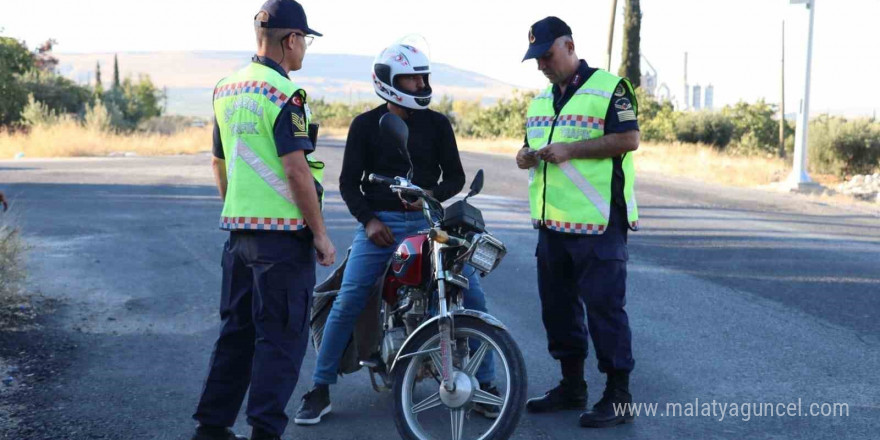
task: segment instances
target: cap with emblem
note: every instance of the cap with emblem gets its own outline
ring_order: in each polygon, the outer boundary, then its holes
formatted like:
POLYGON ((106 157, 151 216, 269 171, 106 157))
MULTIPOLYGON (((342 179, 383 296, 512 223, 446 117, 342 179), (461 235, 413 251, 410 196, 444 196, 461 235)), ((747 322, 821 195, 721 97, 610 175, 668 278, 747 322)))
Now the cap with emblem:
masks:
POLYGON ((299 29, 310 35, 322 36, 322 34, 308 27, 306 15, 302 6, 296 0, 267 0, 262 6, 260 11, 268 14, 268 20, 258 20, 259 14, 255 18, 255 25, 266 28, 276 28, 299 29))
POLYGON ((522 61, 539 57, 549 50, 555 40, 559 37, 573 35, 570 27, 562 20, 554 16, 549 16, 533 24, 529 30, 528 39, 529 37, 529 47, 522 61))

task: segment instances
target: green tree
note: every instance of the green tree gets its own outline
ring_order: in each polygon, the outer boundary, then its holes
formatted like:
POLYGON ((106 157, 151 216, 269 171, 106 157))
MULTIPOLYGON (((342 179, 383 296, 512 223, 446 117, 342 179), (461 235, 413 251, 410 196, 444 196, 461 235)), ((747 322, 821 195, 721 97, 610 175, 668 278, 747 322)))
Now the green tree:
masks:
POLYGON ((139 78, 137 82, 133 82, 131 78, 127 78, 123 81, 119 90, 121 97, 121 105, 117 104, 125 120, 134 127, 143 120, 162 115, 162 107, 161 102, 165 97, 153 83, 148 76, 144 75, 139 78))
POLYGON ((104 91, 102 82, 100 65, 100 61, 96 61, 95 82, 95 86, 94 90, 96 96, 100 97, 104 91))
POLYGON ((774 119, 777 112, 775 105, 766 103, 763 99, 754 104, 740 102, 732 106, 727 106, 721 111, 735 126, 731 137, 736 149, 748 154, 761 153, 775 153, 778 148, 778 121, 774 119))
POLYGON ((91 90, 53 72, 33 69, 19 76, 19 81, 27 93, 31 94, 36 100, 45 104, 53 111, 60 114, 82 112, 87 104, 91 103, 94 97, 91 90))
POLYGON ((625 16, 624 23, 622 53, 622 61, 618 73, 619 76, 628 78, 632 83, 634 87, 639 87, 641 74, 640 69, 640 25, 641 21, 640 0, 627 0, 624 14, 625 16))
POLYGON ((119 69, 118 63, 118 59, 116 54, 114 54, 114 64, 113 83, 112 88, 117 90, 121 87, 119 69))
POLYGON ((635 90, 639 106, 638 107, 638 113, 639 125, 642 138, 647 141, 659 141, 670 142, 676 139, 675 123, 678 113, 674 111, 672 103, 668 101, 659 102, 652 97, 647 95, 641 87, 635 90))
POLYGON ((22 42, 10 37, 0 36, 0 125, 8 125, 19 121, 21 112, 27 102, 27 92, 18 81, 17 76, 33 68, 34 64, 33 55, 22 42))
POLYGON ((54 39, 50 38, 37 48, 34 55, 34 65, 38 70, 46 72, 55 73, 59 62, 57 58, 53 56, 52 52, 54 47, 58 42, 54 39))

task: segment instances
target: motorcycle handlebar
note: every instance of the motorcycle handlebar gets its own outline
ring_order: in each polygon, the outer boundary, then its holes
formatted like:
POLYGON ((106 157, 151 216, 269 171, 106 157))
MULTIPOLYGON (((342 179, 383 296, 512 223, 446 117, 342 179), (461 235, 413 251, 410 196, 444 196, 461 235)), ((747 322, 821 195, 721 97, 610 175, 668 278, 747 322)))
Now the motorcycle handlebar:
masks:
POLYGON ((372 173, 368 176, 368 180, 373 183, 379 183, 389 185, 396 185, 397 183, 396 179, 390 178, 372 173))

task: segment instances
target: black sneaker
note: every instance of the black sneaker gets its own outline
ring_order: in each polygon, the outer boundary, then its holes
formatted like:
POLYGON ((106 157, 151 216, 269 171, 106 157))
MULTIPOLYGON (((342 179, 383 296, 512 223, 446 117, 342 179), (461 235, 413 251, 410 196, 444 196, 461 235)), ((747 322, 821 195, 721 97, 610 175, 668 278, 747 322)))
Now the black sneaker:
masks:
MULTIPOLYGON (((501 407, 497 405, 482 403, 475 403, 473 407, 474 411, 489 419, 495 419, 500 415, 501 407)), ((500 397, 500 394, 496 387, 489 384, 480 384, 480 389, 493 395, 500 397)))
POLYGON ((632 397, 629 392, 628 381, 628 374, 619 373, 609 375, 602 398, 594 405, 592 409, 581 414, 579 422, 582 427, 603 428, 615 426, 620 424, 631 423, 634 421, 634 415, 632 409, 632 397))
POLYGON ((540 413, 571 409, 578 409, 582 410, 586 408, 587 394, 587 383, 583 381, 572 383, 563 378, 558 386, 552 389, 540 397, 529 399, 526 404, 527 411, 533 413, 540 413))
POLYGON ((199 425, 196 429, 195 433, 191 438, 191 440, 247 440, 247 437, 234 434, 229 428, 203 425, 199 425))
POLYGON ((317 385, 302 397, 303 401, 295 417, 294 422, 299 425, 313 425, 318 424, 323 416, 331 412, 331 404, 329 396, 329 385, 317 385))

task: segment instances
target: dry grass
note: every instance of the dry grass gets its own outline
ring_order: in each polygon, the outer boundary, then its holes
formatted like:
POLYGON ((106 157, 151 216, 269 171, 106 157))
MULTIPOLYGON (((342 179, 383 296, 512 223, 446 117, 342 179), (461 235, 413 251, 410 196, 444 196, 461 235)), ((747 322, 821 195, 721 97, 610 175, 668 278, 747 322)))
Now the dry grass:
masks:
POLYGON ((790 171, 790 166, 782 159, 775 157, 737 156, 726 154, 708 146, 689 144, 666 144, 642 143, 638 151, 636 166, 638 170, 672 176, 682 176, 704 181, 736 186, 754 186, 765 185, 785 179, 790 171))
POLYGON ((0 329, 8 329, 32 320, 34 316, 33 308, 28 299, 24 294, 23 284, 26 274, 24 264, 24 255, 26 248, 20 236, 18 229, 11 225, 3 219, 0 223, 0 329))
MULTIPOLYGON (((709 146, 689 144, 661 144, 642 142, 637 153, 636 166, 638 170, 668 175, 690 177, 698 180, 738 186, 757 186, 764 185, 784 179, 791 168, 781 159, 773 157, 750 157, 727 155, 709 146)), ((459 141, 459 149, 466 151, 482 152, 512 156, 522 147, 522 139, 501 139, 489 140, 464 138, 459 141)), ((822 176, 823 182, 834 179, 829 176, 822 176)))
POLYGON ((503 155, 513 157, 523 145, 523 139, 511 139, 507 138, 489 139, 468 138, 465 137, 457 139, 458 148, 463 151, 478 152, 503 155))
POLYGON ((65 123, 52 126, 43 126, 35 127, 28 132, 0 133, 0 159, 10 159, 21 153, 26 157, 56 157, 105 156, 110 154, 131 152, 140 155, 166 155, 196 153, 202 151, 210 151, 212 127, 190 128, 172 135, 150 134, 121 134, 87 130, 76 123, 65 123))
POLYGON ((321 125, 319 129, 319 136, 322 138, 326 138, 336 140, 346 140, 348 132, 348 127, 330 127, 321 125))
MULTIPOLYGON (((150 134, 121 134, 90 131, 72 122, 49 127, 36 127, 28 133, 0 133, 0 159, 14 158, 20 152, 26 157, 49 157, 104 156, 116 153, 134 153, 138 155, 162 155, 187 154, 209 151, 211 147, 211 127, 190 128, 172 135, 150 134)), ((705 181, 738 186, 763 186, 783 179, 788 175, 790 168, 783 160, 773 157, 749 157, 728 155, 707 146, 688 144, 659 144, 643 142, 639 149, 636 162, 638 170, 674 176, 683 176, 705 181)), ((460 150, 513 156, 522 145, 522 139, 485 139, 459 138, 458 143, 460 150)), ((347 128, 321 126, 320 131, 321 138, 344 140, 347 135, 347 128)), ((815 180, 826 185, 834 184, 838 180, 833 176, 814 176, 815 180)))

